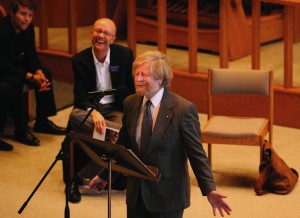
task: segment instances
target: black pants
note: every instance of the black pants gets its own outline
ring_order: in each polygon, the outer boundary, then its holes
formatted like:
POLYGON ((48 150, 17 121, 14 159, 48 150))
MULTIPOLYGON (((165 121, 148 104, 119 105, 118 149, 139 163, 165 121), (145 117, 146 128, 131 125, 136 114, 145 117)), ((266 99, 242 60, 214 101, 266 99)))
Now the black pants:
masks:
MULTIPOLYGON (((28 104, 27 93, 23 93, 23 88, 25 81, 17 76, 5 75, 7 74, 0 74, 0 80, 4 83, 8 84, 13 87, 14 97, 13 95, 12 105, 10 109, 13 120, 15 127, 15 135, 23 135, 27 129, 28 117, 28 104)), ((35 88, 36 108, 36 121, 44 121, 49 116, 56 115, 56 108, 53 90, 52 83, 52 79, 50 71, 46 69, 42 69, 47 79, 48 78, 51 83, 50 90, 48 91, 39 92, 37 88, 31 84, 35 88)))
POLYGON ((13 90, 11 90, 13 95, 11 101, 10 111, 14 123, 15 129, 15 134, 18 135, 25 134, 25 132, 27 128, 28 117, 25 99, 25 97, 23 93, 23 80, 20 78, 16 76, 0 76, 0 81, 7 84, 8 86, 13 87, 13 90))
MULTIPOLYGON (((100 167, 93 163, 88 155, 81 148, 78 144, 74 143, 73 150, 73 154, 74 162, 72 163, 74 170, 74 176, 81 176, 85 175, 86 178, 92 178, 100 171, 100 167)), ((100 111, 106 120, 107 124, 110 123, 110 125, 117 125, 111 127, 119 129, 121 125, 122 112, 117 111, 115 105, 111 104, 109 105, 98 105, 97 111, 100 111)), ((72 130, 78 130, 78 128, 81 124, 82 120, 84 119, 88 112, 77 109, 74 109, 71 114, 67 130, 68 132, 72 130)), ((120 173, 118 176, 113 178, 112 185, 112 189, 120 190, 124 190, 126 187, 126 177, 120 173)), ((94 126, 90 117, 89 117, 79 131, 89 135, 92 137, 94 126)), ((68 172, 69 168, 69 163, 63 161, 64 180, 66 183, 69 178, 68 172)), ((66 154, 69 150, 68 135, 62 144, 63 151, 64 150, 66 154)))
POLYGON ((0 81, 0 105, 1 103, 0 112, 0 132, 3 132, 4 130, 5 125, 7 116, 10 109, 11 108, 14 97, 14 86, 9 83, 4 82, 0 81))
POLYGON ((52 88, 48 91, 39 92, 35 86, 36 109, 36 121, 42 121, 46 119, 47 119, 47 117, 56 115, 57 111, 56 112, 56 107, 53 89, 52 78, 50 71, 44 68, 43 67, 43 72, 45 76, 51 83, 50 88, 52 88))

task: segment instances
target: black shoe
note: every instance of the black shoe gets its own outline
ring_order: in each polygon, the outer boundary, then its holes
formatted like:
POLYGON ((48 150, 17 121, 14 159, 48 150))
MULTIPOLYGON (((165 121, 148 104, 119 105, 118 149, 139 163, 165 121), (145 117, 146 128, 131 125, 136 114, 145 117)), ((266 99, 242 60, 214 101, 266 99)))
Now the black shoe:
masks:
POLYGON ((7 143, 4 141, 0 140, 0 150, 5 151, 12 151, 13 150, 13 146, 12 145, 7 143))
POLYGON ((59 135, 65 135, 66 133, 66 128, 60 127, 56 125, 51 121, 49 120, 44 121, 46 122, 35 122, 34 129, 35 132, 41 133, 45 133, 59 135))
POLYGON ((28 131, 27 129, 25 134, 17 135, 14 136, 15 140, 17 140, 17 141, 30 146, 38 146, 40 143, 39 139, 32 134, 29 130, 28 131))
POLYGON ((81 194, 78 188, 78 184, 77 184, 74 182, 72 182, 70 186, 69 195, 69 201, 72 203, 77 203, 81 201, 81 194))

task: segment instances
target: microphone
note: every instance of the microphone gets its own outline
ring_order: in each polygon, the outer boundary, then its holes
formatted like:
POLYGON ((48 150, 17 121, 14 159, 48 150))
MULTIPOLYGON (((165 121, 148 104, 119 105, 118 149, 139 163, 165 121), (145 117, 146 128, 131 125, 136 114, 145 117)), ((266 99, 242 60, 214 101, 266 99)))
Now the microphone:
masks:
POLYGON ((101 98, 107 95, 114 95, 118 92, 117 91, 116 89, 109 89, 105 90, 100 90, 89 92, 88 93, 88 98, 93 98, 91 99, 97 98, 101 98))

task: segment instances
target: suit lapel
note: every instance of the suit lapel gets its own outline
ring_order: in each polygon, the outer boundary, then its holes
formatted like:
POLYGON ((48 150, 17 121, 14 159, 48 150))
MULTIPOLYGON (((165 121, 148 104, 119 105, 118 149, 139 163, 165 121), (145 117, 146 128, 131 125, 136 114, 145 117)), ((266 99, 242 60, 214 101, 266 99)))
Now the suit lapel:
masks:
POLYGON ((119 56, 116 51, 116 47, 112 44, 110 46, 110 63, 109 70, 111 77, 112 87, 116 87, 119 75, 118 73, 120 72, 119 60, 116 58, 119 56))
POLYGON ((97 73, 94 61, 94 59, 92 51, 92 47, 91 47, 87 50, 86 55, 87 57, 85 58, 86 62, 86 67, 88 68, 87 72, 88 80, 90 85, 91 90, 97 90, 97 84, 96 75, 97 73), (90 71, 92 73, 89 73, 90 71))

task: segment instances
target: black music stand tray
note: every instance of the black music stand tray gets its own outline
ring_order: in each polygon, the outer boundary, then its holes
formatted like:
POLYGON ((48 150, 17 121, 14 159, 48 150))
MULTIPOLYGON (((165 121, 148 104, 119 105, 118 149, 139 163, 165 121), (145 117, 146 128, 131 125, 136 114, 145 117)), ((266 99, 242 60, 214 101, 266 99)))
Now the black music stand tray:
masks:
POLYGON ((111 171, 113 171, 140 178, 150 180, 154 182, 158 182, 160 178, 160 174, 158 173, 158 169, 154 167, 145 165, 130 149, 126 149, 124 146, 117 144, 113 144, 108 142, 95 139, 83 134, 72 132, 70 132, 70 137, 76 141, 83 150, 87 153, 89 157, 99 165, 104 168, 108 170, 108 217, 111 218, 111 171))

